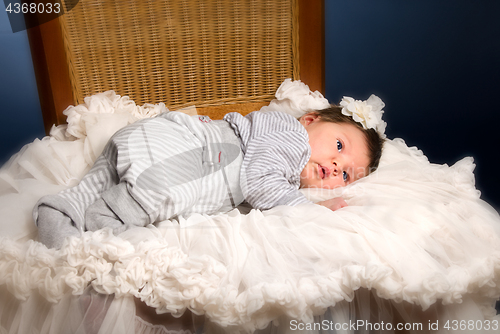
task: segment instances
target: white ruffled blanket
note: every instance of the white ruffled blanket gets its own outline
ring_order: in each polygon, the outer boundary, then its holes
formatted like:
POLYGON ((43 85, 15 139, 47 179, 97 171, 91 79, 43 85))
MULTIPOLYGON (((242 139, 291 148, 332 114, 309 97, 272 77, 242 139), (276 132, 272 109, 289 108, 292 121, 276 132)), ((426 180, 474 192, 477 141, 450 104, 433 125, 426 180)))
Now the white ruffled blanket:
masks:
MULTIPOLYGON (((314 201, 341 195, 350 206, 334 212, 314 204, 291 207, 277 207, 268 211, 233 211, 214 216, 198 215, 127 231, 114 237, 109 230, 85 233, 83 237, 70 239, 60 251, 48 249, 36 241, 36 229, 31 217, 31 209, 38 198, 76 184, 100 153, 108 138, 118 129, 142 117, 150 117, 166 110, 164 104, 136 106, 134 102, 112 91, 85 98, 85 104, 67 109, 68 125, 53 128, 50 136, 27 145, 4 166, 0 173, 0 284, 18 299, 26 299, 36 290, 49 301, 56 302, 69 293, 80 295, 90 283, 98 292, 119 296, 134 295, 159 311, 180 314, 188 308, 197 314, 205 314, 212 321, 224 327, 248 330, 262 328, 282 315, 307 322, 342 300, 350 301, 358 288, 372 289, 382 298, 419 304, 424 309, 441 300, 444 304, 459 303, 464 297, 471 296, 487 318, 495 316, 494 303, 500 296, 500 220, 496 211, 480 199, 474 183, 472 158, 465 158, 452 166, 431 164, 419 149, 407 147, 402 139, 387 140, 380 167, 375 173, 347 187, 331 191, 310 189, 302 191, 314 201)), ((325 107, 329 103, 318 93, 311 93, 305 84, 286 80, 277 92, 277 99, 262 110, 283 110, 298 116, 305 111, 325 107)))

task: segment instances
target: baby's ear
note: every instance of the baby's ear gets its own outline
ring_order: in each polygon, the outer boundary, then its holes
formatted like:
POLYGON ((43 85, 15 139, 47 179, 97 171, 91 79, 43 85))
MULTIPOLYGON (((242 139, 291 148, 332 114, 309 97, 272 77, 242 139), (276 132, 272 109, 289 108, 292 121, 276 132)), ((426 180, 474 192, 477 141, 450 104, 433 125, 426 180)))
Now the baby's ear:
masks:
POLYGON ((306 126, 314 122, 319 121, 320 117, 316 112, 311 112, 306 114, 305 114, 298 120, 305 126, 306 126))

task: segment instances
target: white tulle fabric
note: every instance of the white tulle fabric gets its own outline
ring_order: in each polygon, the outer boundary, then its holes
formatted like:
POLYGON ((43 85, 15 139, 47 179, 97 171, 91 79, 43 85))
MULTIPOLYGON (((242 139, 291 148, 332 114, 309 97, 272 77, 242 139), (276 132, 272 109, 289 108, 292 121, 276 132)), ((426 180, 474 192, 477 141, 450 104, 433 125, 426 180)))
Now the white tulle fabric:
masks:
MULTIPOLYGON (((495 319, 494 301, 500 297, 500 220, 496 211, 480 199, 474 185, 473 160, 466 157, 452 166, 432 164, 418 148, 409 147, 400 139, 389 140, 385 143, 380 169, 347 187, 334 190, 308 189, 303 191, 313 202, 341 195, 350 206, 334 212, 313 204, 294 207, 278 207, 264 212, 243 208, 214 216, 196 215, 127 231, 117 237, 105 229, 68 240, 59 251, 48 249, 36 241, 36 229, 31 217, 32 207, 39 197, 74 185, 90 167, 114 131, 142 117, 151 117, 167 109, 162 105, 136 106, 134 102, 112 91, 86 98, 84 105, 67 108, 68 125, 53 128, 50 136, 27 145, 4 166, 0 173, 0 236, 0 333, 86 333, 180 333, 184 330, 152 325, 135 315, 134 297, 161 312, 181 316, 186 310, 206 317, 203 332, 261 331, 271 333, 303 332, 311 333, 336 332, 329 329, 299 331, 291 322, 316 323, 322 321, 347 322, 356 320, 421 322, 427 328, 429 321, 461 319, 472 320, 495 319)), ((298 114, 328 103, 319 93, 309 93, 309 88, 300 82, 284 81, 271 105, 298 114)), ((349 329, 337 333, 354 333, 349 329)), ((359 333, 370 331, 357 328, 359 333)))

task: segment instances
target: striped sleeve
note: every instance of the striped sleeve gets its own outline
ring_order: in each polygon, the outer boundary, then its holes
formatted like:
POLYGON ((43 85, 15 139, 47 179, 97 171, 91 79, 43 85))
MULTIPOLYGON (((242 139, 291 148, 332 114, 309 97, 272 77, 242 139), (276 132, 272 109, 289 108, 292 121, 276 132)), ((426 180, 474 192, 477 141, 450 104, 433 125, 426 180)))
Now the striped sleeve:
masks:
POLYGON ((299 190, 300 184, 300 173, 305 166, 310 156, 310 150, 307 133, 302 125, 290 115, 276 112, 269 112, 263 113, 257 112, 246 116, 244 120, 239 120, 240 116, 235 115, 234 126, 237 127, 237 132, 241 139, 245 154, 241 170, 240 179, 242 191, 246 201, 256 209, 268 209, 280 205, 295 205, 309 202, 299 190))

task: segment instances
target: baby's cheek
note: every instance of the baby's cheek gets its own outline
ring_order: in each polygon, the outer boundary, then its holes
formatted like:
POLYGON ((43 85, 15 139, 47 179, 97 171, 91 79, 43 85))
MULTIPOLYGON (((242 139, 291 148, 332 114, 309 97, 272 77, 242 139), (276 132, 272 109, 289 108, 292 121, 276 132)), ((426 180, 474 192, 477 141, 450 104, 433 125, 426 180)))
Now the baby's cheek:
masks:
POLYGON ((314 175, 312 171, 309 167, 309 164, 307 164, 305 168, 302 171, 300 175, 300 188, 304 188, 311 187, 314 180, 314 175))
POLYGON ((307 172, 305 168, 301 173, 300 176, 300 188, 308 187, 307 186, 307 172))

